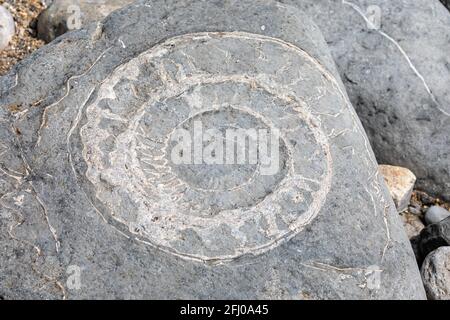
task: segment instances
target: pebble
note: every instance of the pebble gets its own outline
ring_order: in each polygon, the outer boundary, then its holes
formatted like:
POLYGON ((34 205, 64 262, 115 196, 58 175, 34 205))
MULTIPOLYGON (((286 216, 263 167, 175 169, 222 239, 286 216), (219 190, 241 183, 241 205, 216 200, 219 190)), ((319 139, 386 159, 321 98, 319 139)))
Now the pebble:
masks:
POLYGON ((2 50, 6 48, 11 40, 15 33, 15 23, 13 18, 11 14, 4 6, 0 5, 0 50, 2 50))
POLYGON ((441 247, 429 254, 426 258, 422 267, 421 272, 427 295, 430 300, 450 300, 450 246, 441 247))
POLYGON ((420 242, 419 247, 420 255, 417 259, 422 262, 424 258, 431 252, 442 246, 450 246, 450 218, 448 218, 436 223, 427 226, 420 234, 420 242))
POLYGON ((431 206, 427 211, 425 215, 425 221, 427 225, 428 225, 440 222, 445 219, 449 217, 450 217, 450 212, 444 208, 439 206, 431 206))

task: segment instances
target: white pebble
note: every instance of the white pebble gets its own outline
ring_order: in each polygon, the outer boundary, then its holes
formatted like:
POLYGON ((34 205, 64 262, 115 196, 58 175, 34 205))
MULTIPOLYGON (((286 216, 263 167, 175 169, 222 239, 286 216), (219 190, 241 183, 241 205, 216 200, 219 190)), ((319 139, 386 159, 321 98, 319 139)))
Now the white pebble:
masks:
POLYGON ((15 25, 14 20, 11 14, 5 7, 0 5, 0 50, 2 50, 6 48, 8 44, 11 40, 15 33, 15 25))

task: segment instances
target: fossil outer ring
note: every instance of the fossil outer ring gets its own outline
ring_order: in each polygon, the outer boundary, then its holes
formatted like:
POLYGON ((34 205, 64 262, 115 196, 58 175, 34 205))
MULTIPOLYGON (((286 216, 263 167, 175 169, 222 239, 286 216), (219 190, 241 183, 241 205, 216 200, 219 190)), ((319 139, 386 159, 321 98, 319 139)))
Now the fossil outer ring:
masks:
MULTIPOLYGON (((272 45, 291 54, 297 55, 308 61, 324 79, 329 75, 322 73, 322 69, 314 65, 314 60, 307 53, 293 45, 276 39, 259 35, 243 33, 200 33, 191 35, 185 35, 172 38, 154 47, 126 63, 116 70, 105 80, 97 91, 97 96, 92 95, 90 101, 82 108, 84 121, 78 120, 79 138, 83 144, 82 156, 77 159, 85 164, 76 166, 84 169, 76 170, 80 181, 84 181, 83 185, 89 185, 87 192, 91 195, 93 190, 92 202, 104 216, 126 235, 165 251, 187 259, 202 261, 229 261, 246 254, 257 255, 272 249, 296 235, 317 216, 325 200, 331 184, 332 174, 332 157, 326 133, 320 128, 320 122, 308 109, 303 99, 298 98, 286 87, 274 85, 273 79, 245 74, 234 74, 224 75, 194 71, 190 76, 179 79, 171 79, 165 72, 159 74, 160 78, 166 77, 164 85, 151 91, 153 98, 148 98, 138 106, 127 125, 127 130, 137 132, 142 116, 147 112, 146 107, 151 99, 155 102, 182 94, 199 85, 214 85, 229 82, 241 84, 248 87, 255 86, 283 101, 291 103, 298 119, 307 125, 323 155, 323 159, 326 168, 321 176, 317 177, 319 188, 313 192, 314 196, 307 209, 303 212, 283 230, 269 239, 252 246, 246 247, 239 244, 234 252, 223 254, 205 254, 201 252, 191 252, 172 247, 168 242, 160 242, 141 230, 137 224, 130 222, 124 214, 117 215, 114 211, 113 202, 108 203, 100 194, 95 185, 99 182, 93 173, 96 169, 99 173, 102 169, 92 164, 103 161, 97 158, 101 153, 96 154, 94 145, 91 141, 94 135, 98 138, 97 142, 104 138, 98 131, 91 129, 99 126, 99 110, 94 110, 103 100, 117 98, 114 88, 121 80, 132 81, 137 79, 140 72, 139 68, 146 64, 158 64, 158 59, 162 59, 172 51, 195 42, 208 41, 212 39, 220 45, 222 40, 241 41, 272 45)), ((292 183, 297 179, 297 183, 305 183, 305 177, 296 177, 291 167, 289 174, 289 180, 285 178, 283 188, 279 188, 275 191, 280 193, 286 189, 285 182, 292 183)), ((273 202, 264 204, 267 211, 275 209, 273 202)), ((222 107, 202 108, 199 113, 203 113, 209 110, 217 110, 222 107)), ((255 208, 248 209, 256 213, 261 207, 260 202, 255 208)), ((255 117, 261 116, 270 125, 268 118, 256 112, 255 117)), ((108 118, 120 117, 108 111, 108 118)), ((281 128, 283 140, 289 140, 281 128)), ((128 191, 128 195, 133 199, 134 193, 128 191)), ((146 179, 144 175, 139 175, 138 179, 146 179)), ((111 183, 120 183, 120 178, 116 177, 117 181, 111 183)), ((250 107, 246 112, 252 112, 250 107)), ((158 236, 165 237, 160 232, 158 236)), ((294 161, 291 156, 290 161, 294 161)))

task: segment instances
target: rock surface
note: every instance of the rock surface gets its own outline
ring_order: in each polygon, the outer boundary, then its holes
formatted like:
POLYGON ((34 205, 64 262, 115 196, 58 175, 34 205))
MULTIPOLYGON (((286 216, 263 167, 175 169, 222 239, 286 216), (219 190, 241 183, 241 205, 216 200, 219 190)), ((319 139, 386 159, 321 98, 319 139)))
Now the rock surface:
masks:
POLYGON ((431 252, 442 246, 450 246, 450 217, 440 222, 428 226, 421 232, 420 237, 420 255, 422 260, 431 252))
POLYGON ((361 125, 347 97, 323 38, 315 25, 297 9, 270 1, 217 1, 141 0, 110 15, 100 24, 65 35, 36 52, 0 80, 1 193, 0 222, 0 295, 6 298, 44 298, 263 299, 424 299, 425 294, 413 253, 361 125), (170 138, 176 127, 191 131, 198 121, 208 128, 279 129, 279 170, 271 175, 261 175, 262 165, 204 165, 176 164, 169 155, 174 149, 170 138))
POLYGON ((425 227, 425 226, 419 216, 412 214, 408 212, 405 212, 401 214, 401 215, 404 227, 405 227, 407 235, 410 240, 415 237, 419 236, 421 232, 425 227))
POLYGON ((78 29, 91 23, 103 19, 112 12, 129 4, 134 0, 59 0, 46 3, 48 7, 40 16, 38 22, 38 36, 45 41, 49 42, 68 31, 78 29))
POLYGON ((448 200, 450 199, 450 134, 450 92, 447 87, 450 82, 450 14, 438 0, 408 0, 402 1, 380 0, 330 0, 326 1, 306 0, 282 0, 283 3, 292 4, 304 10, 316 23, 324 34, 352 102, 368 134, 379 163, 390 164, 410 168, 418 178, 417 184, 418 188, 448 200), (373 23, 368 23, 364 17, 373 23))
POLYGON ((4 6, 0 5, 0 51, 6 48, 13 37, 15 33, 15 25, 14 20, 11 14, 4 6))
POLYGON ((450 300, 450 247, 441 247, 428 255, 422 267, 422 276, 427 295, 430 300, 450 300))
MULTIPOLYGON (((450 201, 450 158, 448 146, 450 142, 449 132, 450 128, 450 96, 446 84, 450 82, 449 61, 450 41, 450 14, 438 0, 411 0, 400 2, 385 0, 329 0, 325 1, 307 0, 281 0, 281 2, 299 7, 312 17, 321 29, 337 63, 339 71, 355 108, 367 132, 379 162, 411 168, 418 177, 418 187, 445 200, 450 201), (418 28, 409 28, 412 24, 418 28)), ((66 24, 68 18, 67 5, 77 0, 63 0, 52 5, 40 23, 40 33, 48 42, 58 35, 67 31, 66 24)), ((103 17, 103 12, 92 8, 87 2, 80 7, 87 6, 81 11, 87 15, 85 20, 91 22, 103 17)), ((128 1, 117 0, 107 5, 116 8, 128 1)))
POLYGON ((443 208, 439 206, 431 206, 427 211, 425 215, 425 222, 428 224, 432 224, 440 222, 445 219, 449 217, 450 217, 450 212, 444 208, 443 208))
POLYGON ((409 204, 416 179, 415 175, 409 170, 405 168, 393 166, 385 165, 379 165, 380 171, 384 178, 386 182, 387 186, 396 206, 398 212, 402 212, 406 210, 409 204))

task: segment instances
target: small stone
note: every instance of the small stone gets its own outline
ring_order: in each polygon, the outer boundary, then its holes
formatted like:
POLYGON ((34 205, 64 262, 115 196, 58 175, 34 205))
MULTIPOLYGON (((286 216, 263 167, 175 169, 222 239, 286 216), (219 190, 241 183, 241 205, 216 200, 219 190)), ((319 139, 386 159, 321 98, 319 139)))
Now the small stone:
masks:
POLYGON ((415 175, 408 169, 405 168, 387 165, 380 165, 379 167, 380 171, 384 177, 389 190, 392 197, 396 206, 398 212, 402 212, 406 210, 409 204, 416 179, 415 175))
POLYGON ((2 50, 6 48, 8 44, 11 40, 15 33, 15 23, 13 18, 11 14, 5 7, 0 5, 0 50, 2 50))
POLYGON ((424 192, 417 192, 417 196, 418 196, 423 205, 434 205, 436 201, 433 197, 424 192))
POLYGON ((450 212, 444 208, 439 206, 431 206, 427 211, 425 217, 425 221, 427 225, 437 223, 449 217, 450 217, 450 212))
POLYGON ((422 267, 421 272, 427 295, 430 300, 450 300, 450 247, 442 247, 434 251, 427 256, 422 267))
POLYGON ((405 212, 400 215, 402 219, 407 235, 410 240, 415 237, 419 235, 421 231, 425 228, 425 226, 421 220, 418 215, 410 213, 411 212, 405 212))
POLYGON ((408 208, 408 212, 414 215, 420 216, 422 214, 421 209, 420 207, 414 206, 409 206, 408 208))
POLYGON ((427 226, 420 234, 420 242, 419 246, 420 256, 420 260, 424 258, 431 252, 442 246, 450 246, 450 218, 448 218, 436 223, 427 226))

